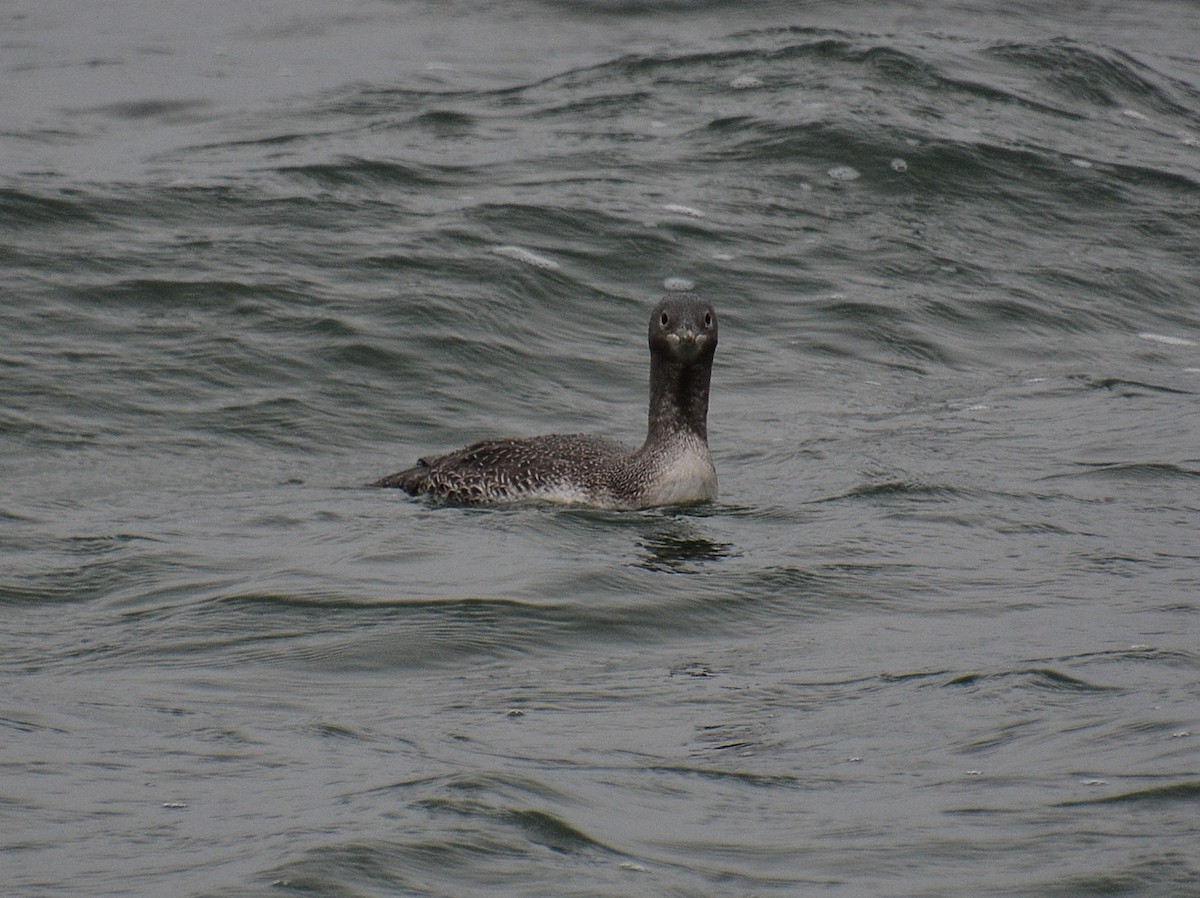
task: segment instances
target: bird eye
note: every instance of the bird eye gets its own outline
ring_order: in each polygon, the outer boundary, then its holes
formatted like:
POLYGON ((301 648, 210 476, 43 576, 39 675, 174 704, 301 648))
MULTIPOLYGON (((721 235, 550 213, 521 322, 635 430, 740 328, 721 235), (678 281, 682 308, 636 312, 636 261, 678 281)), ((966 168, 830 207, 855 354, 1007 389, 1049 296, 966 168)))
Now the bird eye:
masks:
POLYGON ((704 325, 706 328, 712 326, 712 313, 706 312, 704 319, 704 325))
POLYGON ((663 312, 660 319, 661 325, 664 327, 668 326, 669 322, 669 317, 667 313, 663 312))

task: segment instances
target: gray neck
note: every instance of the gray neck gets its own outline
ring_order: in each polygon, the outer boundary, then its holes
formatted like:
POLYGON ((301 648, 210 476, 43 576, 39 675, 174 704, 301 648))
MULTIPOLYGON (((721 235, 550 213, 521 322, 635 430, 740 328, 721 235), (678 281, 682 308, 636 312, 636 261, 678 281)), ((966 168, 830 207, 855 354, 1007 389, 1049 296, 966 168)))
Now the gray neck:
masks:
POLYGON ((688 432, 707 442, 707 416, 712 365, 712 353, 687 364, 668 358, 664 352, 652 352, 651 361, 649 415, 646 447, 688 432))

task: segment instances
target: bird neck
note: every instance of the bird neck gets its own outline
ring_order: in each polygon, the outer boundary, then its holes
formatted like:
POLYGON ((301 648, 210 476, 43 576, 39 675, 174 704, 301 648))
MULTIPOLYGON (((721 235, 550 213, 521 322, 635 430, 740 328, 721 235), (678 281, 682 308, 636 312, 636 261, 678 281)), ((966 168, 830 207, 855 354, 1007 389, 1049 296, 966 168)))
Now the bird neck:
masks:
POLYGON ((684 364, 653 352, 651 363, 647 445, 685 433, 692 433, 703 441, 707 440, 707 416, 712 362, 710 357, 684 364))

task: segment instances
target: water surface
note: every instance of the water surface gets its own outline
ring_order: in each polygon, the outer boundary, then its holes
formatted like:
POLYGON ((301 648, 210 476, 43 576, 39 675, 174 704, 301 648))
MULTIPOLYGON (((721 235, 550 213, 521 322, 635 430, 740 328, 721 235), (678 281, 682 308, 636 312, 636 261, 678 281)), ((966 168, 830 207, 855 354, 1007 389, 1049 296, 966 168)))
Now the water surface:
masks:
POLYGON ((0 698, 2 883, 11 895, 962 895, 1195 895, 1198 838, 1200 393, 1200 14, 1193 5, 595 3, 160 4, 123 0, 107 15, 59 1, 5 11, 0 106, 0 698), (627 513, 538 506, 465 510, 361 486, 430 453, 492 435, 589 431, 636 443, 645 422, 645 316, 662 291, 693 287, 715 302, 723 322, 709 426, 722 497, 712 506, 627 513))

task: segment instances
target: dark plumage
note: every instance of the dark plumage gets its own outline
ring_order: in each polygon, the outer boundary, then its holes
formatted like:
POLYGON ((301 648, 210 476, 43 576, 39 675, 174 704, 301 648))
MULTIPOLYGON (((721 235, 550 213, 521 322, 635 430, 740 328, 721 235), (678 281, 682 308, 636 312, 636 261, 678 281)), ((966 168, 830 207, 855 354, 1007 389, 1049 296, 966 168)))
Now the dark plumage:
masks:
POLYGON ((636 451, 604 438, 578 434, 487 440, 441 456, 420 459, 416 466, 379 480, 371 486, 400 488, 413 495, 429 495, 459 503, 494 503, 533 499, 582 503, 600 507, 626 509, 715 500, 718 483, 707 444, 707 416, 711 370, 718 337, 716 315, 710 304, 695 294, 671 294, 656 304, 648 326, 651 360, 648 429, 645 442, 636 451))

